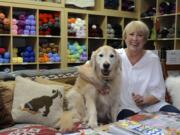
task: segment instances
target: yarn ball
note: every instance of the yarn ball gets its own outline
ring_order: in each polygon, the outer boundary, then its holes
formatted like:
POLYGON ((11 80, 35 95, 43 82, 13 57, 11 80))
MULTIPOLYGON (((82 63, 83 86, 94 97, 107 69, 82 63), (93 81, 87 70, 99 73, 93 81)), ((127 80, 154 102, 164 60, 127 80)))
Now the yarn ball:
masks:
POLYGON ((28 52, 32 52, 33 51, 33 47, 31 46, 27 46, 26 49, 28 52))
POLYGON ((3 23, 5 25, 10 25, 10 19, 6 18, 4 18, 3 23))
POLYGON ((16 25, 12 25, 12 30, 16 30, 17 32, 18 26, 16 25))
POLYGON ((3 62, 5 63, 9 63, 10 61, 10 59, 5 59, 4 57, 3 62))
POLYGON ((12 24, 15 25, 18 23, 18 20, 14 18, 12 20, 12 24))
POLYGON ((5 18, 5 14, 1 12, 0 15, 0 21, 1 21, 5 18))
POLYGON ((59 62, 60 61, 60 57, 58 56, 59 57, 55 57, 54 60, 55 62, 59 62))
POLYGON ((23 57, 23 62, 28 62, 29 60, 29 58, 27 57, 23 57))
POLYGON ((3 58, 0 58, 0 63, 3 63, 3 58))
POLYGON ((18 22, 18 26, 23 27, 26 25, 25 21, 23 20, 19 20, 18 22))
POLYGON ((35 57, 30 57, 29 60, 29 62, 35 62, 35 57))
POLYGON ((19 34, 18 33, 17 30, 12 30, 12 34, 15 35, 19 34))
POLYGON ((5 49, 4 48, 0 48, 0 54, 4 54, 5 53, 5 49))
POLYGON ((18 20, 25 20, 25 16, 26 15, 22 14, 21 15, 20 14, 18 18, 20 19, 18 20))
POLYGON ((50 53, 48 53, 48 57, 51 58, 49 57, 53 57, 53 55, 50 51, 50 53))
POLYGON ((27 19, 26 18, 25 23, 26 25, 30 25, 31 23, 30 24, 31 20, 27 19))
POLYGON ((35 16, 33 15, 29 15, 27 18, 31 20, 34 20, 35 18, 35 16))
POLYGON ((10 57, 10 53, 9 52, 5 52, 4 54, 4 58, 7 59, 11 58, 10 57))
POLYGON ((24 34, 24 30, 22 29, 20 29, 16 32, 19 34, 24 34))
POLYGON ((23 34, 28 35, 29 35, 29 30, 24 30, 23 34))
POLYGON ((36 31, 32 31, 31 29, 30 34, 31 35, 35 35, 36 33, 36 31))

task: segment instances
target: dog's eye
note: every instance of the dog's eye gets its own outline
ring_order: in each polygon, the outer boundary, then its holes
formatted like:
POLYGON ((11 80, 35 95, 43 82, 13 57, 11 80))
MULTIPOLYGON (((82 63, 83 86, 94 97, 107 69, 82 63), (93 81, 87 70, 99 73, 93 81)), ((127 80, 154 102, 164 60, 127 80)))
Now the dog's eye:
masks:
POLYGON ((111 53, 110 58, 113 58, 115 56, 112 54, 111 53))
POLYGON ((100 57, 103 57, 103 54, 99 54, 100 57))

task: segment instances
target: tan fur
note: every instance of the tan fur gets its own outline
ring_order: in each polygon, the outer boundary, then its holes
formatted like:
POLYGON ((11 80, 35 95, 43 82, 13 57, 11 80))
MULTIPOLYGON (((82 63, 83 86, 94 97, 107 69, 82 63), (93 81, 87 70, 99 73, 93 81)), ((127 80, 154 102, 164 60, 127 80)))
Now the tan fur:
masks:
POLYGON ((105 45, 105 46, 101 47, 94 52, 93 53, 91 57, 90 64, 91 68, 92 67, 98 81, 103 82, 110 87, 109 94, 105 95, 100 94, 92 84, 84 80, 80 77, 78 77, 75 84, 71 90, 66 94, 66 97, 68 101, 68 107, 71 113, 65 115, 68 117, 61 117, 60 124, 61 130, 64 130, 72 128, 74 122, 77 121, 85 122, 88 126, 92 128, 96 127, 98 123, 97 120, 100 119, 109 119, 112 121, 116 121, 117 113, 120 88, 119 88, 121 80, 121 64, 120 57, 115 50, 111 47, 105 45), (109 68, 111 72, 110 72, 108 76, 104 75, 101 71, 103 69, 103 65, 104 63, 108 63, 110 64, 109 68), (104 80, 108 80, 107 82, 104 80), (114 57, 111 56, 113 55, 114 57))

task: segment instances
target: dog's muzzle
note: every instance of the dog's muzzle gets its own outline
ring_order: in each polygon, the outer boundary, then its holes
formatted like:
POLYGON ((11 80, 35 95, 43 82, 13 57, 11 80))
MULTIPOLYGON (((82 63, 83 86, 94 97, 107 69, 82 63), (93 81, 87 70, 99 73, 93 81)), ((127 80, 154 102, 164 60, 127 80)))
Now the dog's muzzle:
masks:
POLYGON ((105 76, 108 76, 110 74, 110 70, 109 67, 110 69, 110 64, 108 63, 104 63, 103 65, 103 69, 101 69, 101 73, 105 76))

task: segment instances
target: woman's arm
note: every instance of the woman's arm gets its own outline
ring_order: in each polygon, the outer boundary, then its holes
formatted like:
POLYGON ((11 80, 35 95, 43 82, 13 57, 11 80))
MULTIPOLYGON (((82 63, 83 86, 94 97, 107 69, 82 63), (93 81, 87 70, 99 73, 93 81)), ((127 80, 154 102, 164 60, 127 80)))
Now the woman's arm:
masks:
POLYGON ((132 95, 133 99, 135 102, 137 106, 147 106, 152 105, 158 102, 160 101, 155 97, 151 95, 150 96, 146 96, 136 95, 134 92, 132 95))
POLYGON ((86 81, 90 83, 96 87, 96 88, 100 88, 102 85, 98 79, 97 78, 94 72, 92 67, 91 67, 89 63, 86 63, 86 64, 79 66, 78 71, 81 78, 86 81))
POLYGON ((91 84, 97 89, 99 93, 103 94, 107 94, 109 93, 109 89, 107 85, 103 85, 105 84, 97 79, 99 78, 97 78, 94 71, 93 70, 93 69, 89 63, 86 63, 86 64, 79 66, 78 70, 80 78, 81 78, 87 82, 91 84))

